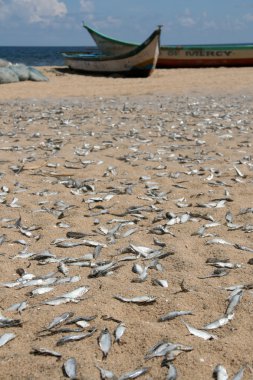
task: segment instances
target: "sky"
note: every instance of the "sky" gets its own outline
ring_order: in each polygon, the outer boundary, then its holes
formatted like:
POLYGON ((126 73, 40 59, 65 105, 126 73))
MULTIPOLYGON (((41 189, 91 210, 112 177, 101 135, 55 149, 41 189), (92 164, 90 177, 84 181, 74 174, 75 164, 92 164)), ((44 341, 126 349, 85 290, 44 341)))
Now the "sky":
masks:
POLYGON ((157 25, 163 25, 161 39, 161 44, 178 44, 219 43, 248 43, 253 42, 253 0, 114 0, 0 0, 0 46, 89 46, 95 44, 86 30, 82 27, 83 21, 100 32, 115 38, 131 42, 142 43, 153 31, 157 25))

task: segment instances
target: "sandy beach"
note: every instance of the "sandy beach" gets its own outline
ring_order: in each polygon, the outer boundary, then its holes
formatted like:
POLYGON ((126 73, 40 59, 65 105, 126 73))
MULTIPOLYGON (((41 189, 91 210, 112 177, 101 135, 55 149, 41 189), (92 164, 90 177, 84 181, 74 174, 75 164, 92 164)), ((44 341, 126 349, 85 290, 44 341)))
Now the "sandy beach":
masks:
POLYGON ((138 368, 142 380, 174 379, 167 374, 177 371, 177 378, 201 380, 219 377, 212 374, 219 364, 231 380, 240 370, 244 380, 253 379, 252 337, 253 327, 253 196, 253 68, 228 68, 157 70, 148 79, 102 77, 79 75, 57 67, 38 68, 49 78, 48 82, 23 82, 0 85, 0 167, 1 185, 0 204, 1 320, 0 342, 1 366, 0 379, 25 380, 64 379, 67 375, 63 365, 70 358, 76 358, 77 375, 68 377, 85 380, 138 378, 130 373, 138 368), (116 341, 115 336, 123 325, 122 334, 116 341))

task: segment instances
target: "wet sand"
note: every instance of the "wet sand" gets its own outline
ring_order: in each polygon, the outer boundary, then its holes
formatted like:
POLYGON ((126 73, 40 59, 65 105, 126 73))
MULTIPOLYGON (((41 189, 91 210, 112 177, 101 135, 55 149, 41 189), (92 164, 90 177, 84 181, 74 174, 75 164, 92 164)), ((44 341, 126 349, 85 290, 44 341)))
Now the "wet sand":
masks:
MULTIPOLYGON (((22 326, 1 328, 0 335, 14 332, 15 338, 1 347, 1 379, 64 379, 62 365, 70 356, 77 360, 77 379, 101 379, 97 366, 112 371, 117 378, 137 368, 150 368, 141 378, 159 380, 165 379, 169 370, 169 361, 162 367, 164 356, 145 359, 150 348, 162 341, 183 345, 183 350, 174 350, 171 362, 176 367, 179 379, 211 379, 214 368, 219 364, 225 367, 231 379, 245 365, 243 380, 252 379, 253 284, 251 259, 253 254, 253 215, 252 106, 253 68, 231 68, 183 70, 158 70, 148 79, 131 79, 84 76, 46 67, 41 70, 50 78, 48 83, 28 82, 0 85, 1 140, 0 149, 1 196, 1 250, 1 309, 4 317, 21 320, 22 326), (66 312, 74 313, 73 318, 96 316, 82 332, 43 331, 54 318, 66 312), (12 287, 23 272, 39 278, 55 278, 51 292, 31 297, 31 291, 40 287, 26 284, 24 277, 20 284, 12 287), (90 290, 76 301, 53 306, 44 303, 82 286, 90 290), (106 327, 112 336, 112 348, 105 359, 98 343, 99 336, 106 327), (84 333, 93 328, 97 328, 93 335, 82 340, 56 345, 63 336, 84 333), (204 331, 204 326, 225 316, 229 306, 229 321, 220 328, 204 331), (120 301, 114 295, 129 298, 146 296, 153 298, 153 302, 140 304, 120 301), (216 336, 208 341, 191 334, 184 323, 216 336), (171 311, 189 311, 193 314, 162 322, 157 320, 171 311), (113 333, 120 321, 125 324, 126 330, 119 344, 114 342, 113 333), (35 355, 31 352, 34 348, 58 351, 63 357, 35 355), (21 311, 7 311, 10 306, 25 301, 28 305, 21 311), (147 276, 135 274, 132 269, 134 264, 147 271, 147 276), (70 232, 82 232, 83 238, 68 237, 70 232), (112 268, 95 274, 104 264, 112 264, 112 268), (63 274, 58 266, 63 261, 69 273, 63 274), (167 280, 169 287, 162 287, 156 280, 167 280), (75 245, 63 249, 61 242, 75 245), (63 278, 77 282, 59 283, 63 278), (233 268, 218 268, 225 263, 233 268)), ((57 327, 80 328, 74 323, 57 327)))

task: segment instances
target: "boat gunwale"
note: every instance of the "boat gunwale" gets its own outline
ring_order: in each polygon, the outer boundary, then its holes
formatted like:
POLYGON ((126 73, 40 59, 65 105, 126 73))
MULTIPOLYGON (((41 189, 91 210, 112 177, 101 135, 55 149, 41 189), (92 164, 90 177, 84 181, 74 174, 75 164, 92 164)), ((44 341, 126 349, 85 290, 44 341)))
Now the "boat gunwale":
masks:
MULTIPOLYGON (((147 47, 157 36, 159 37, 161 33, 161 29, 157 28, 144 42, 136 47, 132 50, 130 52, 118 55, 110 55, 102 54, 94 55, 93 57, 88 54, 79 54, 62 53, 63 57, 67 59, 78 60, 84 60, 93 62, 96 61, 102 61, 119 60, 132 57, 136 55, 147 47)), ((159 45, 160 47, 160 42, 159 45)))
MULTIPOLYGON (((159 50, 215 50, 222 50, 226 49, 235 50, 246 50, 253 49, 253 43, 225 43, 217 44, 213 43, 211 44, 183 44, 161 45, 159 50)), ((108 36, 93 29, 83 22, 83 27, 88 30, 91 34, 95 34, 110 42, 116 43, 133 48, 139 46, 139 44, 135 43, 128 42, 123 40, 121 40, 108 36)))

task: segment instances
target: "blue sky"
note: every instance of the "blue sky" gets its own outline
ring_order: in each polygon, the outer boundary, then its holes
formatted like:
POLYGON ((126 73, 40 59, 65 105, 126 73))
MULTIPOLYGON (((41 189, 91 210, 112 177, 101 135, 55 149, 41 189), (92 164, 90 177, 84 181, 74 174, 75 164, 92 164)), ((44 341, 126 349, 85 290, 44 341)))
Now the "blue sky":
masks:
POLYGON ((226 43, 253 42, 253 0, 123 0, 0 0, 0 46, 72 46, 93 45, 94 43, 82 26, 82 21, 86 20, 87 24, 103 33, 119 39, 140 43, 147 38, 158 24, 163 24, 161 40, 162 44, 226 43))

